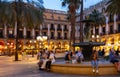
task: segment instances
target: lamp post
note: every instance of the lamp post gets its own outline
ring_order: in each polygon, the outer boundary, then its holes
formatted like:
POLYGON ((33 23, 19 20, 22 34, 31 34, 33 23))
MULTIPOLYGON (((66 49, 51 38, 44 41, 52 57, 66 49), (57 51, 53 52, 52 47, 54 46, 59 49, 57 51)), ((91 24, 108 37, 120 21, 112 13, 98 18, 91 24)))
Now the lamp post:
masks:
POLYGON ((32 57, 34 57, 34 52, 36 40, 30 40, 30 48, 32 51, 31 50, 32 53, 32 57))
POLYGON ((43 50, 44 46, 43 48, 43 42, 47 40, 47 36, 37 36, 37 38, 36 38, 38 42, 38 46, 39 50, 41 47, 43 50))

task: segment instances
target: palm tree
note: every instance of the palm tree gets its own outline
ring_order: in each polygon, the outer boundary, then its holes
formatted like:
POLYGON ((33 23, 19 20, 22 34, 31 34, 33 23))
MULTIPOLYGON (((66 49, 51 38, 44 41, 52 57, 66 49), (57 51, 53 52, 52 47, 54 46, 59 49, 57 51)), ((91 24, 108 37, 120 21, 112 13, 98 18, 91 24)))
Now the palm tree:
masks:
MULTIPOLYGON (((39 1, 35 0, 37 1, 31 0, 25 0, 27 1, 23 0, 25 1, 21 0, 14 0, 16 1, 8 2, 7 1, 7 6, 9 3, 9 7, 10 7, 12 11, 9 11, 5 8, 4 9, 8 11, 8 17, 9 16, 11 16, 10 20, 13 22, 9 23, 16 27, 16 32, 17 30, 16 34, 17 33, 15 37, 16 39, 16 46, 15 57, 15 61, 18 61, 18 36, 19 32, 18 34, 19 30, 18 32, 19 29, 22 25, 24 22, 24 26, 29 27, 27 26, 34 27, 40 25, 43 21, 43 15, 44 7, 42 5, 43 1, 42 3, 42 0, 37 0, 39 1), (9 15, 9 12, 10 12, 11 15, 9 15), (17 25, 14 24, 17 23, 17 25)), ((5 19, 5 21, 10 21, 7 19, 5 19)), ((5 12, 3 12, 1 13, 0 11, 1 14, 5 12)), ((5 6, 6 8, 6 5, 5 6)), ((3 17, 2 18, 3 20, 3 17)))
MULTIPOLYGON (((83 25, 81 21, 80 22, 80 42, 83 42, 83 25)), ((80 20, 83 20, 83 0, 81 0, 81 4, 80 13, 80 20)))
POLYGON ((107 7, 106 12, 107 12, 113 15, 115 14, 119 15, 120 13, 120 1, 118 0, 108 0, 107 5, 106 3, 107 7))
MULTIPOLYGON (((62 6, 65 7, 67 6, 68 10, 69 18, 70 24, 71 22, 71 37, 69 38, 72 38, 72 43, 75 43, 75 24, 76 16, 76 12, 80 7, 81 1, 79 0, 61 0, 62 2, 62 6)), ((75 48, 73 46, 73 51, 75 51, 75 48)))
MULTIPOLYGON (((90 19, 90 23, 88 22, 86 23, 93 24, 89 26, 95 26, 95 31, 96 29, 96 27, 100 25, 103 26, 101 25, 105 24, 105 16, 97 10, 93 10, 91 14, 87 15, 89 16, 88 19, 89 21, 90 19)), ((86 33, 88 32, 83 32, 86 33)), ((95 35, 96 37, 96 32, 95 35)), ((85 31, 87 31, 86 29, 85 31)), ((88 29, 88 31, 89 31, 89 30, 88 29)))

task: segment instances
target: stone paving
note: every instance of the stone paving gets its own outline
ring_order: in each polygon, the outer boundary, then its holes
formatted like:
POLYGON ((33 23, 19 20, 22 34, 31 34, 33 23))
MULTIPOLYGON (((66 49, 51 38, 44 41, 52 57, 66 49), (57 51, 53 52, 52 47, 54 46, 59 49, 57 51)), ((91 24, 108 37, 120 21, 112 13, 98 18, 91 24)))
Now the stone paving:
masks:
POLYGON ((61 74, 49 72, 43 71, 38 70, 37 63, 39 61, 37 61, 35 56, 34 58, 29 56, 29 59, 18 61, 17 62, 13 61, 13 57, 14 59, 13 55, 12 57, 0 56, 0 77, 120 77, 120 75, 104 75, 106 76, 93 75, 87 76, 89 75, 73 75, 61 74))

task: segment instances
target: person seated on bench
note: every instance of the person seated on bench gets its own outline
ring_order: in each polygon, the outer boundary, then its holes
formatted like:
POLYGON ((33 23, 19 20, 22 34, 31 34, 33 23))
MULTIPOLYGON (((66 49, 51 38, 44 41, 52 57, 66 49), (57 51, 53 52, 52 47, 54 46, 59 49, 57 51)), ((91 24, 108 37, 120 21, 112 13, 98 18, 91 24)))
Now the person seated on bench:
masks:
POLYGON ((77 53, 76 54, 76 59, 77 63, 81 63, 84 58, 81 50, 79 49, 77 53))
POLYGON ((49 51, 48 61, 46 63, 46 70, 49 71, 50 71, 51 67, 51 63, 54 63, 55 61, 55 53, 54 55, 53 51, 49 51))
POLYGON ((110 50, 109 56, 110 62, 114 64, 118 72, 120 72, 120 64, 118 58, 118 57, 115 53, 114 49, 113 48, 111 49, 110 50))
POLYGON ((70 63, 71 61, 71 56, 69 51, 66 51, 65 56, 65 61, 66 63, 70 63))
POLYGON ((92 69, 93 73, 95 72, 98 73, 98 53, 95 49, 94 51, 93 49, 91 57, 91 62, 93 70, 92 69))

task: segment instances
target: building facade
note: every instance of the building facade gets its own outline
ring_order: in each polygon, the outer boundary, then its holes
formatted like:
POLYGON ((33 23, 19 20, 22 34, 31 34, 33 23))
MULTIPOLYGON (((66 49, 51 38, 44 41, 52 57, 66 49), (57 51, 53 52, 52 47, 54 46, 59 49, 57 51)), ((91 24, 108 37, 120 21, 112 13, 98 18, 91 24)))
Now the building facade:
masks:
MULTIPOLYGON (((71 26, 69 22, 67 20, 67 13, 63 11, 56 10, 46 9, 44 13, 44 20, 43 24, 38 27, 36 27, 32 29, 24 27, 22 27, 20 28, 18 33, 19 39, 19 46, 20 50, 27 50, 32 51, 33 49, 35 50, 40 48, 45 49, 47 48, 49 50, 56 50, 56 52, 62 52, 70 49, 69 45, 71 32, 71 26), (47 40, 42 41, 42 44, 41 41, 36 39, 37 37, 38 36, 47 36, 47 40)), ((99 10, 99 12, 102 12, 106 18, 106 24, 102 25, 103 26, 99 25, 96 29, 93 27, 92 27, 90 32, 91 34, 91 40, 93 39, 92 36, 93 34, 99 35, 99 38, 101 42, 105 42, 106 44, 106 45, 101 47, 101 49, 105 48, 107 52, 111 47, 114 47, 115 49, 120 48, 120 16, 118 15, 107 15, 109 14, 105 13, 106 5, 106 1, 101 1, 101 2, 95 5, 91 6, 91 7, 84 10, 84 14, 83 18, 85 19, 85 17, 89 14, 95 9, 99 10)), ((11 51, 9 52, 14 52, 15 48, 15 38, 16 32, 15 28, 9 25, 5 26, 0 25, 0 52, 11 51)), ((76 20, 75 33, 76 42, 79 42, 80 34, 80 25, 79 27, 80 16, 77 16, 76 20)), ((84 38, 84 41, 91 41, 89 40, 85 40, 84 38)))
MULTIPOLYGON (((47 48, 49 50, 56 50, 58 52, 62 52, 69 49, 69 44, 70 32, 71 30, 69 22, 67 20, 67 13, 63 11, 56 10, 46 9, 44 13, 44 20, 43 24, 38 27, 32 28, 34 29, 23 27, 20 28, 18 33, 19 41, 19 46, 20 50, 24 50, 31 51, 34 49, 34 50, 42 48, 42 49, 46 49, 47 48), (39 36, 47 36, 47 40, 41 41, 43 40, 37 40, 38 35, 39 36)), ((0 52, 4 52, 8 51, 10 52, 14 52, 15 48, 15 35, 17 34, 15 28, 12 26, 6 25, 8 26, 1 26, 0 29, 0 52)))

